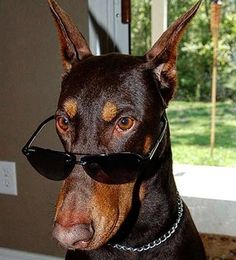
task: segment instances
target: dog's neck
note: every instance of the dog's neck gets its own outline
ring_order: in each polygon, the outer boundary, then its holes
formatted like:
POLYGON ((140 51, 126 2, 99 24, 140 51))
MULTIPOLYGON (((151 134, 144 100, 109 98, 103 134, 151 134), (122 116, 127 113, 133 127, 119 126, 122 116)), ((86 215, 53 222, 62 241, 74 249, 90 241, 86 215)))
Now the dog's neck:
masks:
MULTIPOLYGON (((137 184, 137 190, 140 190, 141 185, 146 192, 142 201, 137 200, 133 202, 133 208, 126 222, 112 241, 113 242, 132 247, 140 247, 153 241, 165 233, 176 221, 178 209, 177 200, 178 197, 173 175, 172 170, 172 159, 170 142, 169 137, 169 131, 166 135, 165 147, 161 158, 154 161, 151 167, 142 173, 143 176, 151 175, 147 180, 141 180, 139 184, 137 184), (132 226, 134 219, 136 219, 135 224, 132 226)), ((138 195, 133 197, 138 198, 138 195)))

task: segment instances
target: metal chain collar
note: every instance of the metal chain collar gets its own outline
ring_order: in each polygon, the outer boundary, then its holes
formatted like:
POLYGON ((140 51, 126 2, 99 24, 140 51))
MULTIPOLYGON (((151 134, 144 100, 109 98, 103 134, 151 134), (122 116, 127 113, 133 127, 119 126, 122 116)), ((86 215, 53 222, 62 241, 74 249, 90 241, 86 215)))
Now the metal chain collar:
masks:
POLYGON ((179 193, 177 193, 178 197, 177 199, 178 211, 178 216, 176 221, 170 229, 163 235, 159 238, 151 242, 140 247, 131 247, 118 244, 107 244, 114 248, 125 251, 136 252, 141 252, 146 251, 153 248, 158 246, 163 243, 171 237, 175 232, 178 227, 182 217, 183 213, 183 202, 179 195, 179 193))

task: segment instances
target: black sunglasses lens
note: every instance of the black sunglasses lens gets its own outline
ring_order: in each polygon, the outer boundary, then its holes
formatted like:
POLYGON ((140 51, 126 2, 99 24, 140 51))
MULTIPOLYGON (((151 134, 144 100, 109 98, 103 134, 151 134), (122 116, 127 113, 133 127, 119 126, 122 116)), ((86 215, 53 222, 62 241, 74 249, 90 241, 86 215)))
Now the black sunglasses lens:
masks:
POLYGON ((28 160, 35 169, 36 170, 43 176, 49 179, 58 181, 63 180, 68 177, 68 176, 71 172, 75 164, 75 158, 71 155, 61 152, 54 151, 37 147, 30 147, 26 155, 28 160))
POLYGON ((114 184, 120 184, 130 182, 136 178, 138 169, 140 165, 138 156, 134 154, 125 154, 119 153, 121 154, 113 154, 105 156, 87 156, 80 159, 85 162, 84 168, 89 176, 97 181, 105 183, 114 184))

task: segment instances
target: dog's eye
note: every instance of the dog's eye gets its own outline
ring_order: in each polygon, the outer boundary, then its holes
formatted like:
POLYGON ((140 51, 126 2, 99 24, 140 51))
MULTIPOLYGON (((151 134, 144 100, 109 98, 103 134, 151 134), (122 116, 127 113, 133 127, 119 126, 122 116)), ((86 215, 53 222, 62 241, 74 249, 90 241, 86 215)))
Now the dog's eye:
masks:
POLYGON ((67 131, 69 127, 69 119, 63 116, 60 116, 56 118, 56 124, 58 128, 64 131, 67 131))
POLYGON ((126 131, 130 129, 131 129, 134 124, 134 122, 135 122, 133 118, 127 117, 122 117, 118 122, 117 126, 116 127, 118 131, 126 131))

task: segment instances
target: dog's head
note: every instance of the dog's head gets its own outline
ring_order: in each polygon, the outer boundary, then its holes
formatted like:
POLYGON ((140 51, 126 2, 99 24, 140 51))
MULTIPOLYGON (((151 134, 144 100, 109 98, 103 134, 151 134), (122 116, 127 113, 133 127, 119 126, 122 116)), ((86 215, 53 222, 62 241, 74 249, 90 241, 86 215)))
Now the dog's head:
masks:
MULTIPOLYGON (((144 155, 148 153, 153 146, 160 132, 160 121, 166 106, 174 94, 176 82, 176 69, 175 71, 177 45, 186 26, 196 12, 200 4, 200 1, 191 9, 168 28, 150 50, 142 58, 119 54, 110 54, 99 56, 93 56, 85 40, 68 16, 53 0, 48 0, 58 30, 65 73, 63 77, 60 97, 56 114, 56 127, 60 138, 66 150, 70 152, 87 154, 114 153, 128 151, 144 155)), ((103 245, 118 231, 131 209, 132 205, 135 184, 137 178, 127 183, 117 184, 107 184, 90 178, 82 166, 76 165, 70 175, 63 183, 59 197, 55 217, 54 236, 65 248, 80 249, 94 249, 103 245)), ((145 186, 141 184, 138 188, 139 199, 141 203, 145 196, 145 186)))

